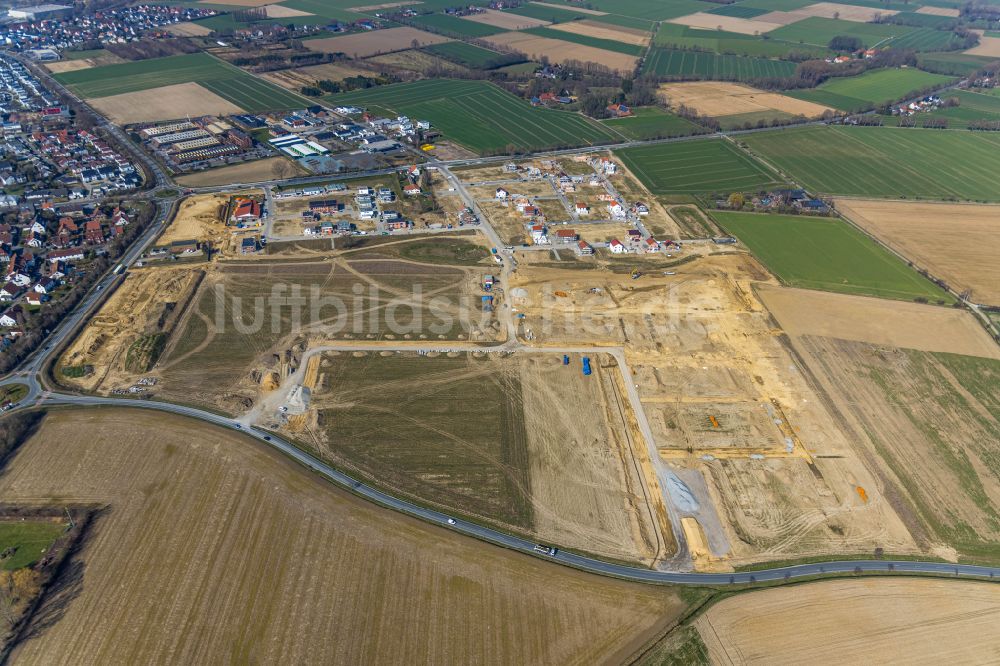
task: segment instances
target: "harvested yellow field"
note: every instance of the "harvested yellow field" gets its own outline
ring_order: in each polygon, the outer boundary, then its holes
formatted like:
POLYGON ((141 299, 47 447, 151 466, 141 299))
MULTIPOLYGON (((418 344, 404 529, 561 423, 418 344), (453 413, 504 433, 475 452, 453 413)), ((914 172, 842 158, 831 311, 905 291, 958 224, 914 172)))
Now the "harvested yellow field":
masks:
POLYGON ((43 65, 47 70, 53 73, 62 73, 91 68, 96 66, 87 59, 79 59, 75 60, 69 60, 48 62, 43 65))
POLYGON ((709 30, 720 30, 752 35, 765 33, 781 27, 780 23, 768 22, 762 18, 746 19, 710 14, 703 12, 696 13, 668 20, 667 22, 697 28, 709 30))
POLYGON ((1000 37, 994 37, 980 36, 979 40, 980 44, 963 52, 969 55, 993 57, 1000 57, 1000 37))
POLYGON ((360 12, 366 12, 384 9, 388 9, 405 6, 416 4, 421 4, 419 0, 407 0, 409 1, 395 2, 391 2, 353 7, 349 8, 349 11, 360 12))
POLYGON ((165 28, 170 33, 178 36, 187 37, 198 37, 210 34, 213 31, 205 26, 190 22, 183 22, 177 24, 171 25, 165 28))
POLYGON ((644 46, 649 42, 650 32, 632 28, 618 27, 587 20, 559 24, 555 24, 549 27, 556 30, 590 37, 610 40, 628 44, 644 46))
MULTIPOLYGON (((607 12, 579 7, 573 7, 573 11, 580 13, 594 15, 607 15, 607 12)), ((566 9, 565 5, 545 2, 532 2, 528 4, 560 9, 566 9)))
POLYGON ((818 17, 843 20, 863 23, 872 21, 875 15, 890 16, 897 14, 898 10, 857 6, 828 2, 821 2, 791 11, 776 11, 755 18, 754 20, 776 23, 785 25, 803 20, 812 17, 818 17))
POLYGON ((953 204, 871 200, 837 199, 836 206, 844 215, 881 241, 936 277, 942 279, 958 292, 971 290, 971 301, 983 304, 1000 305, 1000 232, 1000 205, 953 204))
POLYGON ((670 104, 675 107, 682 105, 695 109, 701 115, 716 117, 773 110, 808 117, 818 117, 829 108, 816 103, 800 100, 776 93, 763 91, 739 83, 708 81, 691 82, 662 84, 658 90, 667 97, 670 104))
POLYGON ((471 15, 463 17, 464 19, 508 30, 518 30, 548 25, 548 21, 541 20, 529 17, 488 9, 483 10, 485 11, 471 15))
POLYGON ((192 663, 277 662, 298 663, 621 663, 678 617, 685 605, 673 590, 592 576, 474 541, 358 500, 244 435, 154 411, 104 409, 51 414, 7 466, 0 485, 4 501, 31 503, 58 496, 61 501, 107 505, 78 557, 85 564, 77 594, 66 599, 61 618, 20 645, 12 661, 24 664, 192 663))
POLYGON ((598 63, 618 72, 631 72, 635 67, 637 59, 633 56, 555 39, 546 38, 520 32, 506 32, 484 38, 486 41, 513 49, 524 54, 533 61, 545 57, 555 63, 580 62, 598 63))
POLYGON ((955 664, 992 663, 1000 659, 1000 634, 994 630, 1000 618, 1000 586, 993 583, 918 579, 857 579, 830 581, 744 593, 718 602, 695 621, 713 664, 866 664, 887 663, 910 664, 955 664))
POLYGON ((211 115, 226 115, 243 113, 241 108, 198 84, 192 82, 115 95, 91 100, 90 104, 117 125, 125 125, 143 122, 182 119, 190 116, 211 115))
POLYGON ((963 310, 922 304, 767 285, 760 285, 757 290, 763 302, 778 321, 784 331, 793 336, 814 335, 931 352, 946 352, 986 358, 1000 359, 1000 349, 970 313, 963 310))
POLYGON ((960 17, 960 11, 958 8, 923 6, 916 10, 917 13, 948 17, 960 17))
POLYGON ((284 18, 308 16, 312 15, 311 13, 283 6, 279 4, 271 4, 264 7, 266 14, 268 18, 284 18))
POLYGON ((179 185, 195 187, 201 187, 260 182, 277 178, 287 178, 306 173, 296 163, 283 157, 273 157, 235 165, 221 167, 199 172, 192 173, 175 178, 179 185))
POLYGON ((326 53, 343 53, 354 58, 362 58, 374 55, 413 48, 413 41, 420 46, 424 46, 451 41, 451 39, 410 27, 398 27, 361 33, 303 41, 304 45, 311 50, 326 53))

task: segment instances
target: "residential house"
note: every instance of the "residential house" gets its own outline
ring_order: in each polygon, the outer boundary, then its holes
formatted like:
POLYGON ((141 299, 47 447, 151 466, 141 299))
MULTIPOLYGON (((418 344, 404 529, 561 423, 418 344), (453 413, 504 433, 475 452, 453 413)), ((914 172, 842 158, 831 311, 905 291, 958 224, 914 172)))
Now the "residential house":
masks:
POLYGON ((575 210, 577 215, 585 216, 590 214, 590 210, 589 206, 584 203, 579 202, 575 204, 575 210))
POLYGON ((627 252, 626 246, 617 239, 612 239, 609 244, 609 248, 612 253, 618 254, 627 252))
POLYGON ((100 244, 104 243, 105 239, 104 231, 99 220, 88 220, 84 226, 84 242, 88 244, 100 244))
POLYGON ((647 253, 652 253, 659 252, 661 248, 659 242, 652 237, 645 238, 645 249, 647 253))
POLYGON ((12 328, 18 326, 22 315, 21 307, 17 306, 13 306, 1 315, 0 316, 0 326, 7 328, 12 328))
POLYGON ((403 187, 403 191, 406 196, 411 196, 420 195, 422 191, 419 185, 413 184, 409 184, 403 187))
POLYGON ((572 229, 560 229, 556 231, 557 241, 561 243, 576 243, 579 239, 578 234, 572 229))
POLYGON ((51 295, 59 286, 59 281, 50 277, 42 278, 34 287, 33 291, 42 294, 51 295))
POLYGON ((584 240, 578 240, 578 250, 581 255, 593 255, 594 251, 593 247, 584 240))
POLYGON ((510 195, 509 191, 501 187, 497 187, 495 191, 495 198, 500 201, 506 201, 510 195))
POLYGON ((631 109, 625 104, 612 104, 607 107, 608 111, 613 115, 617 117, 626 117, 632 115, 631 109))
POLYGON ((236 203, 236 207, 231 218, 239 225, 245 225, 248 223, 253 223, 259 221, 262 213, 260 202, 254 199, 239 199, 236 203))
POLYGON ((49 252, 46 258, 51 263, 55 263, 78 260, 83 260, 85 256, 83 250, 76 248, 67 248, 65 249, 60 249, 49 252))
POLYGON ((20 286, 11 281, 7 281, 0 289, 0 301, 4 302, 8 302, 12 301, 24 291, 23 287, 20 286))
POLYGON ((534 244, 548 244, 547 230, 544 225, 536 224, 531 227, 531 239, 534 244))

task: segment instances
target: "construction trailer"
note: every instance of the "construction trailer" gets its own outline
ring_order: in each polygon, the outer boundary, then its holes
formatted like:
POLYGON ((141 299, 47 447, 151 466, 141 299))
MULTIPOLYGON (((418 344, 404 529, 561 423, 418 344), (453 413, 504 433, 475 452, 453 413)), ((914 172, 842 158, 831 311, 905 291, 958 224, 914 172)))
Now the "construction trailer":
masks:
POLYGON ((590 361, 590 357, 583 357, 582 363, 583 363, 582 367, 583 375, 588 376, 592 374, 592 370, 590 361))

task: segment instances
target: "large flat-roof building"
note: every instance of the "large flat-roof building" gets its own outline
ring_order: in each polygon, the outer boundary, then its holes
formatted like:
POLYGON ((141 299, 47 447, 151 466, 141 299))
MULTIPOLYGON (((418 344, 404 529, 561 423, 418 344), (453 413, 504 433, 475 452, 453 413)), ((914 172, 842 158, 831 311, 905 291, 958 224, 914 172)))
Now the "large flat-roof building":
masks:
POLYGON ((8 10, 8 17, 23 20, 36 20, 57 18, 61 18, 69 15, 74 9, 70 6, 59 5, 53 4, 44 4, 34 6, 24 7, 8 10))

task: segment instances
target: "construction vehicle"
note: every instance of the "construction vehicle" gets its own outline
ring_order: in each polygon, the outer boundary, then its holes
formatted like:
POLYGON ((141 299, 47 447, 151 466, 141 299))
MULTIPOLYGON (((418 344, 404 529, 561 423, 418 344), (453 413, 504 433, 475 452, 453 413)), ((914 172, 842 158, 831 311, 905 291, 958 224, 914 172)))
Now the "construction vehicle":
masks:
POLYGON ((640 270, 636 267, 633 267, 631 271, 631 278, 634 280, 639 278, 642 274, 640 270))

